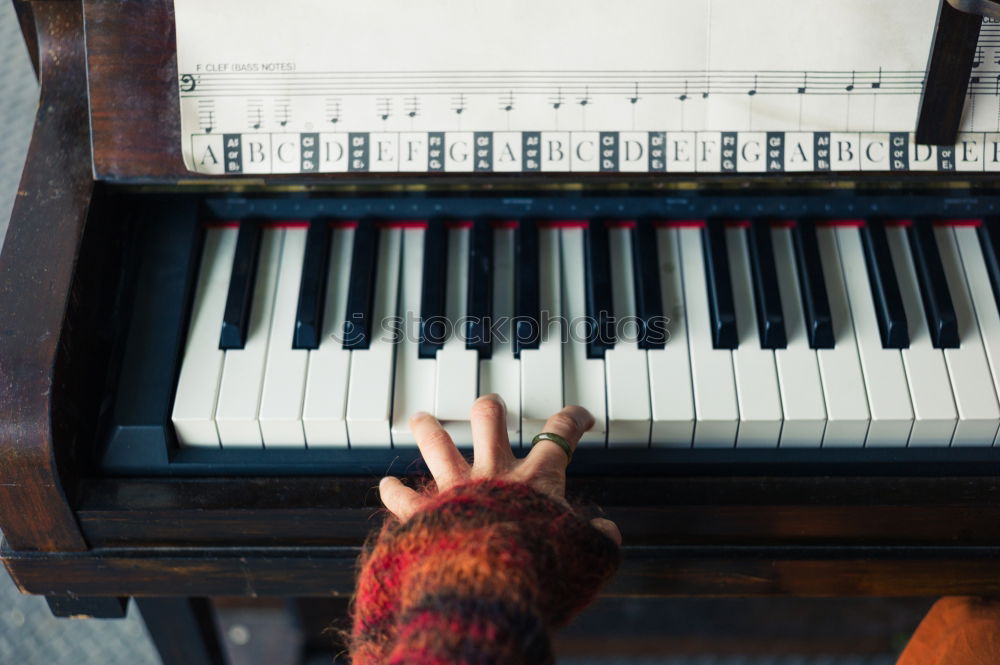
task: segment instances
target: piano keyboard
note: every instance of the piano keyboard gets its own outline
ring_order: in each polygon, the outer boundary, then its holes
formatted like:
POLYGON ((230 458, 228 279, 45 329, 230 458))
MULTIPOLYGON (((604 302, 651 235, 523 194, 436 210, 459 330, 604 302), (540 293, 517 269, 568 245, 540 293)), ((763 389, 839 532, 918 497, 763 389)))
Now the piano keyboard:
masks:
POLYGON ((469 408, 479 394, 499 392, 508 404, 508 429, 513 445, 526 445, 547 417, 565 404, 581 404, 597 417, 581 448, 792 448, 993 446, 1000 426, 1000 224, 940 218, 888 219, 637 220, 602 217, 587 219, 314 219, 308 222, 274 222, 249 217, 238 223, 207 225, 172 408, 173 428, 182 447, 288 449, 413 447, 406 419, 417 410, 434 413, 459 444, 470 444, 469 408))

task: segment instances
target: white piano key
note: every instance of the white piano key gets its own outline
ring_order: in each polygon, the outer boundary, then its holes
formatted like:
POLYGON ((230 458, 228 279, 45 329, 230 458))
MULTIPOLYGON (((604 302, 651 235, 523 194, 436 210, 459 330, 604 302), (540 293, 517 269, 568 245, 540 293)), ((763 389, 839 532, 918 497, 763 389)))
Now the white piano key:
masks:
POLYGON ((383 327, 390 317, 397 316, 397 309, 402 231, 397 228, 383 228, 380 234, 372 329, 372 340, 368 349, 352 351, 347 411, 348 433, 351 447, 375 446, 373 447, 391 447, 391 428, 395 340, 391 332, 383 327))
POLYGON ((663 310, 669 335, 663 349, 647 351, 652 424, 651 431, 651 447, 690 447, 694 431, 695 417, 692 393, 686 310, 684 299, 684 280, 682 275, 678 231, 670 228, 657 229, 657 236, 663 310))
POLYGON ((539 259, 539 301, 542 318, 540 322, 541 340, 538 349, 525 349, 520 352, 521 370, 521 398, 522 436, 527 443, 540 431, 548 417, 563 408, 562 362, 561 281, 560 276, 561 266, 558 230, 554 228, 538 228, 539 259))
POLYGON ((206 230, 193 308, 176 390, 172 414, 172 421, 180 445, 218 447, 220 443, 214 417, 217 403, 219 386, 224 360, 224 352, 218 348, 238 230, 227 228, 210 228, 206 230))
POLYGON ((493 323, 496 334, 492 341, 491 357, 479 361, 479 395, 494 393, 500 395, 506 403, 508 437, 514 449, 521 447, 520 380, 520 362, 513 354, 514 283, 515 278, 514 257, 514 228, 496 228, 494 232, 493 293, 493 323))
POLYGON ((729 448, 735 445, 739 423, 739 414, 731 350, 715 350, 712 344, 701 233, 698 228, 682 228, 678 232, 683 275, 684 298, 688 325, 687 333, 690 355, 693 395, 696 417, 693 443, 694 447, 716 447, 729 448))
POLYGON ((649 447, 651 416, 647 352, 638 348, 633 263, 630 230, 626 228, 611 228, 608 233, 613 305, 617 336, 614 348, 607 350, 605 356, 605 372, 607 388, 608 426, 608 446, 649 447), (621 325, 631 320, 631 325, 621 325))
POLYGON ((827 414, 827 421, 822 446, 827 447, 861 447, 865 445, 870 421, 867 393, 858 353, 857 343, 844 280, 835 229, 828 226, 822 226, 817 229, 817 238, 830 307, 835 346, 831 349, 818 349, 817 353, 827 414))
POLYGON ((583 228, 561 229, 563 266, 562 277, 564 288, 564 316, 570 326, 568 341, 563 348, 563 379, 565 404, 583 406, 595 417, 595 426, 580 440, 580 446, 602 448, 606 446, 607 428, 607 412, 605 384, 605 363, 603 359, 587 357, 586 295, 585 290, 586 278, 585 273, 583 228))
POLYGON ((266 363, 273 309, 282 253, 284 231, 279 229, 263 229, 247 337, 244 349, 226 350, 216 415, 216 422, 222 446, 246 446, 261 447, 263 443, 258 417, 266 363))
POLYGON ((343 327, 348 293, 354 232, 352 228, 338 228, 333 230, 331 239, 327 287, 320 347, 309 352, 308 367, 303 415, 303 425, 307 444, 310 448, 329 447, 348 447, 346 411, 351 352, 343 348, 343 327))
POLYGON ((901 351, 914 413, 914 421, 909 440, 909 446, 949 446, 955 431, 957 414, 950 381, 942 350, 934 348, 921 297, 919 284, 905 229, 901 227, 886 228, 886 233, 905 311, 910 341, 909 347, 901 351))
POLYGON ((470 228, 451 228, 449 232, 446 292, 446 316, 451 327, 451 334, 437 354, 435 372, 435 415, 458 445, 471 446, 471 426, 469 421, 471 408, 477 397, 479 356, 477 351, 466 348, 464 324, 466 315, 469 281, 469 256, 470 228))
POLYGON ((294 328, 307 232, 306 228, 289 228, 284 231, 284 240, 273 313, 259 416, 259 421, 265 448, 278 447, 305 447, 305 438, 302 422, 302 412, 309 355, 309 351, 293 349, 294 328))
POLYGON ((421 310, 423 260, 424 256, 425 230, 417 228, 408 228, 402 231, 402 254, 399 314, 402 320, 413 322, 410 330, 403 337, 396 350, 394 392, 391 430, 393 446, 402 447, 415 446, 416 442, 409 427, 409 417, 418 412, 434 413, 436 362, 434 358, 419 358, 419 322, 421 310))
POLYGON ((960 348, 945 349, 944 353, 951 379, 959 418, 952 443, 953 446, 991 446, 996 438, 1000 421, 1000 406, 972 303, 953 228, 946 226, 937 226, 934 231, 956 315, 959 330, 960 348))
MULTIPOLYGON (((995 390, 1000 394, 1000 311, 995 300, 980 243, 975 229, 970 227, 958 227, 953 230, 959 248, 964 269, 966 281, 984 346, 995 390)), ((1000 434, 993 439, 996 446, 1000 434)))
POLYGON ((737 447, 777 447, 781 436, 782 420, 782 407, 778 384, 774 352, 761 347, 754 300, 753 284, 749 260, 746 229, 738 227, 726 228, 728 256, 732 278, 733 292, 739 342, 738 348, 732 351, 733 364, 740 415, 740 421, 736 443, 737 447))
POLYGON ((836 228, 836 233, 858 348, 869 404, 871 418, 866 447, 902 447, 907 445, 913 421, 913 414, 905 372, 899 350, 883 348, 880 335, 859 232, 856 227, 836 228))
POLYGON ((786 348, 774 350, 784 420, 779 447, 820 447, 823 440, 827 417, 822 383, 816 351, 810 347, 803 311, 791 231, 787 228, 773 228, 771 233, 787 341, 786 348))

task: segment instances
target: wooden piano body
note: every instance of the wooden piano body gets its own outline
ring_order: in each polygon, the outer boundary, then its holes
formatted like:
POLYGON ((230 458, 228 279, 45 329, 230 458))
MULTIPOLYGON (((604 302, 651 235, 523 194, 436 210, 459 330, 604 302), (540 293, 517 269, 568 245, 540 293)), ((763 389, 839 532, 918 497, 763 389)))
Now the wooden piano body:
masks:
MULTIPOLYGON (((114 307, 115 267, 123 261, 116 231, 125 201, 160 196, 223 196, 235 192, 281 196, 290 188, 307 197, 354 191, 373 197, 398 195, 405 190, 496 192, 567 188, 607 194, 690 191, 744 193, 931 191, 971 200, 997 192, 990 175, 899 175, 703 176, 681 179, 658 176, 424 176, 409 178, 288 176, 205 179, 185 171, 180 155, 172 1, 15 0, 41 79, 41 98, 32 140, 0 264, 0 514, 4 563, 21 590, 73 606, 72 599, 97 597, 344 596, 352 592, 355 560, 364 537, 377 522, 376 475, 108 473, 101 468, 99 416, 106 407, 107 370, 119 346, 107 323, 114 307)), ((648 472, 576 473, 569 492, 603 507, 625 535, 624 565, 606 593, 631 596, 696 595, 911 596, 1000 593, 1000 455, 965 455, 906 462, 889 456, 874 464, 815 460, 796 464, 714 465, 693 461, 648 472)))

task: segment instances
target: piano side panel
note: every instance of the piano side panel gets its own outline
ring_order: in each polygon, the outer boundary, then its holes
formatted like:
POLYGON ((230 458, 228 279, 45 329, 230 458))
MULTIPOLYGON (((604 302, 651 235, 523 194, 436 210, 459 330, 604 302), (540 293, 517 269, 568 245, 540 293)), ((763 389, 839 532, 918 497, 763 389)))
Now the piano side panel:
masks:
MULTIPOLYGON (((70 414, 55 412, 57 399, 68 378, 55 372, 59 357, 67 353, 62 327, 71 298, 71 284, 92 188, 87 114, 86 77, 80 6, 73 2, 46 2, 33 5, 34 20, 38 30, 42 77, 39 109, 30 148, 0 260, 0 310, 3 314, 0 350, 0 521, 6 541, 15 549, 29 551, 76 551, 86 547, 66 498, 57 469, 57 458, 71 448, 70 442, 57 450, 59 435, 73 437, 63 426, 70 414)), ((71 469, 71 464, 60 464, 58 468, 71 469)))

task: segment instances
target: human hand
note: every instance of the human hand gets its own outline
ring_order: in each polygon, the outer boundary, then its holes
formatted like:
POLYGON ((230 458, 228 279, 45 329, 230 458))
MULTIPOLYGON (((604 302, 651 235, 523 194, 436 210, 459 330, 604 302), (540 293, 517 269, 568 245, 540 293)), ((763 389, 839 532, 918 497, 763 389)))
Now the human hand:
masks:
MULTIPOLYGON (((494 478, 523 483, 567 505, 565 494, 567 455, 559 445, 551 441, 539 441, 522 460, 514 457, 507 433, 505 404, 498 395, 485 395, 475 402, 470 413, 473 443, 473 464, 469 464, 456 447, 450 436, 434 416, 423 412, 415 414, 410 420, 410 426, 422 455, 440 492, 471 480, 494 478)), ((429 502, 429 498, 406 486, 397 477, 385 477, 380 481, 379 489, 382 500, 387 509, 401 521, 405 521, 429 502)), ((575 450, 580 437, 594 425, 594 418, 584 407, 568 406, 549 418, 542 431, 559 435, 575 450)), ((620 545, 622 536, 616 525, 608 519, 597 518, 591 521, 593 526, 620 545)))

